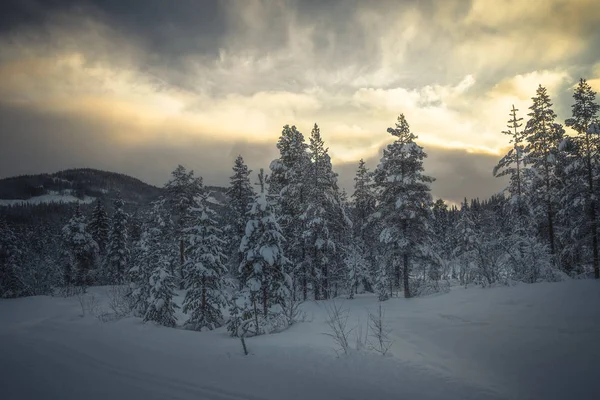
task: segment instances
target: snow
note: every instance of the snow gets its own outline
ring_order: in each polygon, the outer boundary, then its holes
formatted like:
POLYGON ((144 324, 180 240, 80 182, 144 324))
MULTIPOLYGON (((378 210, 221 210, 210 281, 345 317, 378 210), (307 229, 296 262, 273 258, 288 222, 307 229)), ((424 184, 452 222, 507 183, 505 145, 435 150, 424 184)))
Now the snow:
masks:
POLYGON ((0 206, 8 206, 24 204, 33 204, 56 203, 69 203, 78 202, 87 204, 91 203, 96 199, 93 197, 85 196, 83 200, 76 197, 70 194, 61 194, 57 192, 51 192, 44 195, 39 196, 35 196, 28 199, 0 199, 0 206))
MULTIPOLYGON (((228 336, 225 328, 204 332, 165 328, 133 318, 104 323, 90 315, 82 317, 78 299, 41 296, 0 301, 0 372, 3 384, 3 399, 167 399, 344 399, 593 399, 600 389, 596 374, 600 351, 597 338, 600 333, 600 282, 589 280, 570 281, 488 289, 455 287, 447 294, 411 299, 394 298, 382 303, 393 344, 386 358, 367 351, 354 351, 348 356, 336 357, 331 337, 322 334, 327 331, 325 302, 308 302, 303 305, 309 319, 281 333, 245 339, 251 354, 244 357, 239 340, 228 336)), ((359 295, 353 300, 345 300, 343 306, 350 311, 349 326, 362 325, 365 333, 368 311, 374 312, 378 304, 373 295, 359 295)), ((89 296, 99 300, 101 308, 106 306, 108 288, 91 288, 89 296)), ((350 341, 355 344, 355 328, 350 341)), ((185 318, 179 310, 180 323, 185 318)))

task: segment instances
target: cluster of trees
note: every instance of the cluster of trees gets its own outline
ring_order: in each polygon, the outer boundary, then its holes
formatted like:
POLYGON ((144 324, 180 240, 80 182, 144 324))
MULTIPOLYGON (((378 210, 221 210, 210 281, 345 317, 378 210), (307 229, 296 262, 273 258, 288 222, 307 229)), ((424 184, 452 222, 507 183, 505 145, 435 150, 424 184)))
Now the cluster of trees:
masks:
MULTIPOLYGON (((141 217, 141 226, 131 227, 121 199, 116 199, 111 219, 99 201, 87 220, 78 208, 62 232, 64 254, 61 260, 62 287, 96 284, 127 284, 130 303, 139 316, 166 326, 176 326, 177 290, 184 290, 183 311, 188 318, 184 325, 193 330, 212 329, 226 323, 222 311, 229 307, 228 329, 234 335, 259 334, 293 323, 294 303, 309 299, 321 300, 344 295, 351 298, 360 291, 374 291, 382 301, 401 292, 407 297, 446 290, 452 283, 491 285, 513 281, 532 283, 542 280, 556 280, 565 275, 582 276, 593 272, 598 279, 597 197, 600 168, 600 128, 595 93, 583 79, 575 89, 572 117, 565 122, 576 134, 568 136, 556 116, 546 89, 539 86, 524 123, 513 106, 506 132, 512 146, 493 171, 495 176, 509 178, 506 192, 483 201, 477 199, 450 206, 440 199, 433 201, 429 186, 435 179, 425 174, 423 165, 426 155, 403 114, 388 131, 394 140, 384 150, 379 165, 371 172, 360 159, 351 198, 340 188, 319 128, 315 123, 308 139, 294 126, 285 125, 277 144, 281 156, 271 162, 268 175, 261 169, 253 185, 251 172, 240 155, 235 161, 225 203, 218 206, 201 179, 181 165, 174 170, 161 195, 141 217), (127 236, 135 228, 135 239, 127 236)), ((0 225, 2 231, 0 288, 4 297, 27 294, 18 278, 19 248, 6 223, 0 225)))

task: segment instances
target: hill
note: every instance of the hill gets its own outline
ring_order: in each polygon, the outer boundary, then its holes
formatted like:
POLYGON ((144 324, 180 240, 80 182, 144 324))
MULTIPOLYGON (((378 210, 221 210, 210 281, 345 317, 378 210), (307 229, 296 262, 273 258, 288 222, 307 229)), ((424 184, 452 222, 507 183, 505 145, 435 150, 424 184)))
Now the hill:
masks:
POLYGON ((65 170, 50 174, 24 175, 0 180, 0 204, 7 205, 23 203, 35 204, 53 202, 73 202, 79 200, 87 202, 96 198, 103 198, 109 200, 114 199, 119 192, 126 203, 140 203, 145 204, 157 198, 161 194, 161 189, 124 174, 87 168, 65 170))

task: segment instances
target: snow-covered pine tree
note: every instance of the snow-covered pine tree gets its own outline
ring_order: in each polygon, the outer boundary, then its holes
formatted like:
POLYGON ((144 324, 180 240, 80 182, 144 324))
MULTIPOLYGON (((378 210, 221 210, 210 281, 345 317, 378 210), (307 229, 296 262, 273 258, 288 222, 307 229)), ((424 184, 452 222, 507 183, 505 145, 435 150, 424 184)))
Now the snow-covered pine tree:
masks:
POLYGON ((77 203, 74 215, 62 229, 64 243, 69 253, 73 263, 72 267, 71 282, 64 282, 68 286, 73 285, 83 287, 87 286, 93 283, 91 273, 95 268, 97 263, 98 245, 87 231, 87 225, 78 203, 77 203))
POLYGON ((524 167, 523 162, 525 151, 525 132, 520 129, 522 126, 522 118, 517 118, 517 110, 513 104, 510 114, 510 118, 507 125, 507 130, 502 132, 510 137, 509 141, 513 146, 494 168, 493 172, 494 176, 499 177, 509 176, 509 184, 505 191, 508 192, 511 198, 511 203, 516 211, 517 216, 516 221, 521 221, 526 209, 524 202, 524 195, 526 188, 523 171, 524 167))
POLYGON ((584 174, 584 182, 587 187, 583 195, 584 199, 572 199, 576 202, 582 201, 586 204, 588 219, 585 225, 589 233, 592 250, 592 262, 595 278, 600 279, 597 222, 597 205, 595 192, 599 160, 599 140, 598 133, 593 129, 592 124, 597 120, 600 107, 595 101, 596 94, 585 79, 581 79, 573 94, 575 101, 572 107, 572 117, 566 120, 566 124, 576 131, 579 136, 575 140, 583 156, 583 160, 575 158, 574 162, 581 167, 579 168, 574 164, 572 168, 573 172, 581 169, 584 174))
POLYGON ((114 201, 114 213, 112 217, 106 261, 107 263, 108 281, 113 284, 120 284, 124 281, 126 272, 129 268, 129 262, 130 254, 128 238, 128 215, 124 210, 124 202, 119 194, 114 201))
POLYGON ((155 265, 149 280, 149 294, 147 310, 144 317, 144 321, 153 321, 161 325, 168 327, 175 327, 177 322, 175 315, 175 309, 180 307, 172 300, 175 295, 175 279, 171 273, 168 261, 161 257, 155 265))
POLYGON ((363 159, 361 159, 354 180, 354 192, 352 196, 351 210, 353 229, 354 243, 361 251, 366 263, 367 272, 369 279, 364 282, 368 290, 375 290, 372 286, 372 278, 376 277, 377 269, 376 256, 379 243, 376 236, 377 228, 377 222, 369 217, 375 212, 376 202, 376 196, 373 179, 373 174, 368 169, 363 159))
POLYGON ((164 200, 159 200, 152 203, 152 207, 142 227, 142 232, 133 252, 133 260, 131 269, 129 271, 130 295, 135 314, 143 318, 147 312, 149 304, 151 286, 150 285, 150 278, 156 266, 161 265, 168 268, 172 262, 173 254, 171 243, 167 236, 172 233, 171 221, 164 206, 164 200))
POLYGON ((470 209, 466 197, 461 205, 459 216, 455 229, 457 233, 458 242, 455 251, 456 256, 460 258, 461 262, 461 266, 458 275, 461 285, 466 285, 472 281, 472 277, 475 266, 476 249, 478 237, 476 230, 475 223, 472 217, 470 209))
POLYGON ((265 192, 264 184, 265 184, 264 172, 261 168, 259 175, 260 192, 256 196, 248 214, 249 219, 246 226, 245 234, 239 247, 243 257, 239 272, 244 284, 240 297, 246 297, 250 300, 244 303, 250 308, 243 311, 243 315, 248 316, 246 330, 255 334, 263 333, 265 329, 270 329, 281 315, 281 304, 290 293, 289 288, 289 277, 284 269, 289 262, 284 255, 283 246, 284 239, 270 200, 265 192))
POLYGON ((345 285, 348 296, 349 299, 353 299, 355 294, 357 294, 360 285, 369 280, 369 272, 366 260, 363 255, 363 250, 358 246, 354 244, 350 244, 345 252, 344 264, 346 268, 345 285))
POLYGON ((388 132, 397 139, 383 151, 383 156, 375 172, 375 182, 379 190, 379 199, 374 217, 383 225, 379 238, 394 262, 397 257, 402 257, 402 275, 397 262, 392 279, 397 287, 400 283, 400 276, 403 276, 404 297, 411 297, 409 278, 411 267, 410 263, 418 257, 419 245, 427 234, 430 215, 430 209, 432 202, 429 185, 434 179, 423 174, 423 161, 426 155, 422 148, 415 143, 416 135, 411 132, 403 113, 398 118, 395 128, 388 128, 388 132))
POLYGON ((251 172, 248 168, 240 154, 236 159, 233 168, 233 174, 230 178, 230 185, 226 193, 227 198, 226 209, 226 226, 225 231, 227 239, 226 253, 233 268, 234 275, 237 275, 237 267, 242 260, 242 256, 239 252, 239 244, 245 232, 247 213, 254 198, 254 191, 249 176, 251 172))
POLYGON ((19 279, 19 270, 22 253, 19 247, 19 242, 16 235, 11 227, 7 223, 0 215, 0 298, 14 298, 22 295, 24 289, 22 283, 19 279))
POLYGON ((309 266, 306 260, 306 250, 302 234, 305 230, 305 221, 300 217, 306 209, 308 198, 307 176, 310 165, 310 159, 307 151, 308 147, 302 133, 293 126, 285 125, 277 144, 281 156, 270 163, 271 175, 269 181, 269 192, 271 196, 276 198, 275 208, 282 231, 285 238, 284 249, 286 256, 291 262, 290 272, 292 276, 292 292, 295 297, 297 284, 301 287, 303 300, 307 300, 310 276, 309 266))
POLYGON ((222 325, 223 320, 222 309, 227 303, 224 278, 227 271, 225 265, 226 258, 221 248, 227 243, 222 238, 222 231, 217 227, 216 214, 210 207, 207 198, 207 194, 203 193, 195 199, 195 203, 189 210, 189 219, 193 226, 184 230, 187 244, 186 251, 186 286, 187 290, 183 304, 183 311, 189 315, 186 326, 194 330, 201 330, 206 327, 211 330, 222 325))
POLYGON ((385 301, 389 299, 390 295, 390 279, 388 271, 389 269, 385 262, 379 262, 375 279, 374 286, 375 292, 378 296, 379 301, 385 301))
POLYGON ((564 130, 561 125, 556 123, 556 115, 552 108, 552 104, 546 89, 540 85, 536 92, 536 96, 532 98, 533 103, 528 114, 530 118, 527 122, 525 130, 526 139, 528 146, 524 160, 531 169, 531 204, 535 214, 539 219, 540 225, 547 234, 550 251, 553 257, 556 253, 555 228, 555 216, 560 188, 560 181, 558 177, 557 163, 560 156, 560 144, 563 140, 564 130))
POLYGON ((88 230, 92 237, 98 245, 99 249, 99 253, 101 257, 105 255, 106 249, 108 242, 110 230, 110 220, 104 206, 102 201, 99 197, 97 200, 88 225, 88 230))
POLYGON ((315 124, 311 133, 309 149, 312 163, 310 164, 307 185, 309 195, 306 204, 306 209, 301 218, 305 223, 305 230, 302 234, 305 241, 306 254, 307 260, 310 264, 310 272, 315 300, 325 299, 329 298, 330 270, 336 256, 337 247, 332 233, 334 212, 333 208, 338 206, 334 193, 337 188, 336 181, 328 155, 317 124, 315 124))
POLYGON ((178 263, 170 264, 173 268, 173 275, 177 277, 180 289, 184 286, 184 271, 183 266, 185 262, 185 249, 184 230, 191 225, 187 219, 189 207, 193 205, 194 198, 202 193, 203 189, 202 177, 194 177, 194 173, 191 169, 189 173, 184 166, 180 165, 171 173, 172 177, 165 185, 164 204, 173 222, 174 236, 178 250, 178 263))

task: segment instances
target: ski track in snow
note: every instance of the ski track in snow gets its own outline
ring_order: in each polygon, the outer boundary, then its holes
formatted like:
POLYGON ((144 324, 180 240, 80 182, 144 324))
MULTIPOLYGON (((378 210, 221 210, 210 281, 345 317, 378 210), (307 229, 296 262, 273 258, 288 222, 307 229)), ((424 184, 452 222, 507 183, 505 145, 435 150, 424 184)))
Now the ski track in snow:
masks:
MULTIPOLYGON (((600 358, 600 281, 569 281, 491 289, 455 288, 448 294, 407 300, 394 298, 383 304, 393 343, 389 356, 354 351, 348 356, 336 357, 331 339, 327 335, 326 315, 323 302, 308 302, 303 305, 310 321, 297 324, 285 332, 246 339, 251 353, 243 357, 239 340, 228 336, 224 328, 200 333, 145 324, 135 317, 103 324, 91 316, 82 317, 77 299, 44 296, 0 301, 0 372, 4 400, 38 399, 199 399, 232 400, 319 399, 594 399, 600 388, 596 375, 600 358)), ((349 327, 362 324, 364 335, 369 311, 374 311, 378 304, 374 296, 360 295, 354 300, 340 300, 350 313, 349 327)), ((104 303, 106 288, 93 288, 89 290, 104 303)), ((351 345, 355 345, 355 329, 350 338, 351 345)))

